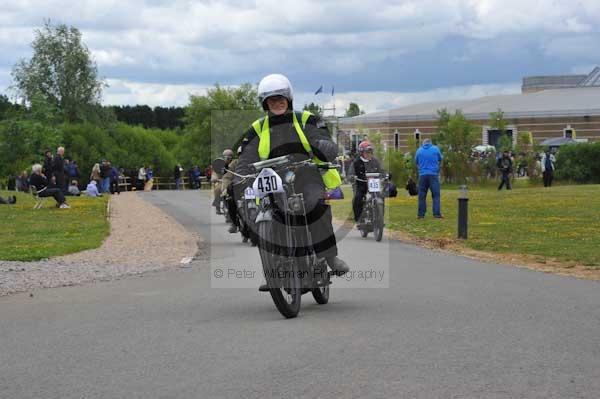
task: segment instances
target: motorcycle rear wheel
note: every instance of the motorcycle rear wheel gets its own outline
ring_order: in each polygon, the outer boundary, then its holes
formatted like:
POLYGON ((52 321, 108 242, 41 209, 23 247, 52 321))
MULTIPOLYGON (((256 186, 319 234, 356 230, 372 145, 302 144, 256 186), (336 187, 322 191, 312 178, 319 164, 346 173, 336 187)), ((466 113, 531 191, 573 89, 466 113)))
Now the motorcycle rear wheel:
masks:
POLYGON ((318 304, 323 305, 328 303, 330 288, 329 290, 330 281, 330 277, 327 271, 327 265, 323 265, 324 267, 321 272, 324 272, 325 276, 321 281, 323 285, 316 287, 312 289, 312 293, 313 297, 318 304))

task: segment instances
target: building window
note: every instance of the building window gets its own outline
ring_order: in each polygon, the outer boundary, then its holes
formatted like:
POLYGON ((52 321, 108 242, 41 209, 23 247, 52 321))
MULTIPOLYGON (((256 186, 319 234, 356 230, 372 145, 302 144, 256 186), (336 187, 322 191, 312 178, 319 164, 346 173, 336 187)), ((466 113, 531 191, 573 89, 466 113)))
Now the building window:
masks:
POLYGON ((394 148, 396 151, 399 150, 399 133, 396 131, 395 130, 394 137, 394 148))
POLYGON ((507 136, 509 137, 513 147, 517 144, 517 135, 518 133, 516 127, 512 125, 508 125, 505 131, 501 131, 496 129, 492 129, 487 126, 485 126, 483 131, 484 135, 482 141, 484 145, 489 145, 494 147, 499 150, 500 146, 500 140, 502 136, 507 136))
POLYGON ((418 128, 417 128, 414 133, 414 138, 417 145, 419 145, 421 141, 421 133, 418 128))
POLYGON ((575 134, 574 129, 571 128, 571 125, 566 125, 568 126, 564 129, 563 130, 563 137, 566 138, 571 139, 575 139, 575 134))

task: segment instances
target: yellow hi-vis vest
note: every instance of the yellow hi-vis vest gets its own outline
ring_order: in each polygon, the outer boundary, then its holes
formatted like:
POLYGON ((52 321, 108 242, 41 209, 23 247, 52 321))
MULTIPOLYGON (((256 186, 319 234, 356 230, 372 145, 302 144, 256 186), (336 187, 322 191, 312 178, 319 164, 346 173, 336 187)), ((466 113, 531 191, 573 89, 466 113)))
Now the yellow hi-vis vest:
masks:
MULTIPOLYGON (((260 159, 264 160, 268 159, 270 152, 270 132, 268 115, 266 116, 261 127, 261 119, 254 121, 252 125, 259 138, 258 153, 260 159)), ((303 147, 309 156, 313 156, 313 161, 317 164, 321 164, 325 163, 313 155, 310 145, 302 128, 306 126, 307 121, 312 114, 307 111, 303 111, 301 119, 302 121, 302 127, 301 127, 295 112, 292 112, 294 126, 303 147)), ((341 178, 337 169, 330 169, 321 174, 325 187, 330 190, 339 187, 341 184, 341 178)))

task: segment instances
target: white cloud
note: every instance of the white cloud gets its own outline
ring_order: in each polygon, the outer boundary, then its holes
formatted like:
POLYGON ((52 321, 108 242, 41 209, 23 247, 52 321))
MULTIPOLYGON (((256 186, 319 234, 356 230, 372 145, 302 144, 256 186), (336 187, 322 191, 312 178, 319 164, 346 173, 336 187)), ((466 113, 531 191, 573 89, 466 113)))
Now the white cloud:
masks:
POLYGON ((145 104, 151 106, 183 106, 187 104, 191 94, 198 95, 206 94, 206 89, 212 87, 208 85, 180 84, 160 84, 144 83, 113 79, 108 79, 107 82, 109 86, 104 92, 103 99, 103 104, 110 105, 145 104))
POLYGON ((103 48, 98 50, 92 50, 92 55, 96 62, 99 67, 106 66, 111 66, 132 64, 136 61, 132 57, 125 55, 119 50, 111 49, 104 50, 103 48))
MULTIPOLYGON (((343 92, 335 94, 336 115, 343 115, 350 102, 355 102, 366 112, 370 112, 420 103, 445 100, 466 100, 491 95, 509 94, 520 93, 521 83, 512 83, 508 84, 496 84, 457 86, 417 92, 372 91, 368 92, 343 92)), ((202 95, 213 85, 169 84, 156 84, 135 82, 119 80, 108 80, 109 87, 105 92, 103 103, 107 105, 146 104, 153 106, 184 106, 188 104, 190 94, 202 95)), ((326 108, 333 108, 333 103, 329 88, 325 88, 325 93, 316 96, 311 92, 296 92, 294 101, 295 109, 301 109, 306 104, 314 102, 326 108)))
MULTIPOLYGON (((338 76, 348 82, 361 81, 377 82, 379 73, 410 59, 413 64, 435 59, 444 44, 458 42, 456 52, 448 57, 449 63, 464 65, 464 77, 481 59, 502 59, 509 63, 512 55, 531 52, 555 59, 567 68, 594 63, 591 57, 597 54, 598 31, 597 22, 600 18, 600 3, 596 0, 561 1, 557 0, 345 0, 256 0, 251 2, 232 0, 211 1, 103 0, 37 0, 12 1, 0 0, 0 47, 3 51, 0 61, 0 68, 8 68, 29 51, 34 28, 40 26, 45 18, 77 26, 99 65, 100 74, 118 83, 119 90, 107 89, 105 98, 120 102, 143 98, 181 103, 181 94, 190 88, 205 87, 200 82, 220 82, 239 83, 272 70, 289 71, 295 78, 302 77, 306 86, 321 75, 338 76), (135 81, 190 82, 182 85, 131 83, 135 81)), ((503 81, 493 76, 504 64, 491 62, 485 78, 489 81, 503 81)), ((383 105, 372 99, 374 109, 383 105)), ((393 105, 402 95, 386 102, 393 105)), ((418 76, 420 81, 427 82, 428 76, 418 76)), ((479 77, 470 81, 486 81, 479 77)))
POLYGON ((554 38, 546 43, 543 48, 545 53, 550 56, 564 59, 597 60, 600 40, 600 34, 594 35, 579 35, 575 36, 554 38))
POLYGON ((8 87, 12 84, 11 79, 10 70, 5 68, 0 68, 0 94, 3 94, 8 95, 8 87))
MULTIPOLYGON (((352 92, 336 93, 335 97, 336 115, 342 115, 348 107, 350 102, 356 103, 367 113, 381 110, 401 107, 421 103, 449 100, 466 100, 491 95, 515 94, 521 91, 521 83, 510 83, 508 84, 496 84, 472 85, 448 87, 425 91, 413 92, 376 91, 368 92, 352 92)), ((306 103, 315 102, 326 108, 333 108, 332 96, 327 95, 316 96, 312 93, 300 93, 295 107, 299 108, 306 103)))

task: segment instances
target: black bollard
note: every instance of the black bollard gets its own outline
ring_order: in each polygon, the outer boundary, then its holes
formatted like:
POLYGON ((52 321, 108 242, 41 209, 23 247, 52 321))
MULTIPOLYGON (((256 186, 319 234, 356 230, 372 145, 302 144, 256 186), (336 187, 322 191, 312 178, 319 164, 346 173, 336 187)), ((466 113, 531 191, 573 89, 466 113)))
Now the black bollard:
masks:
POLYGON ((463 239, 468 239, 468 194, 466 185, 459 186, 458 207, 458 238, 463 239))

